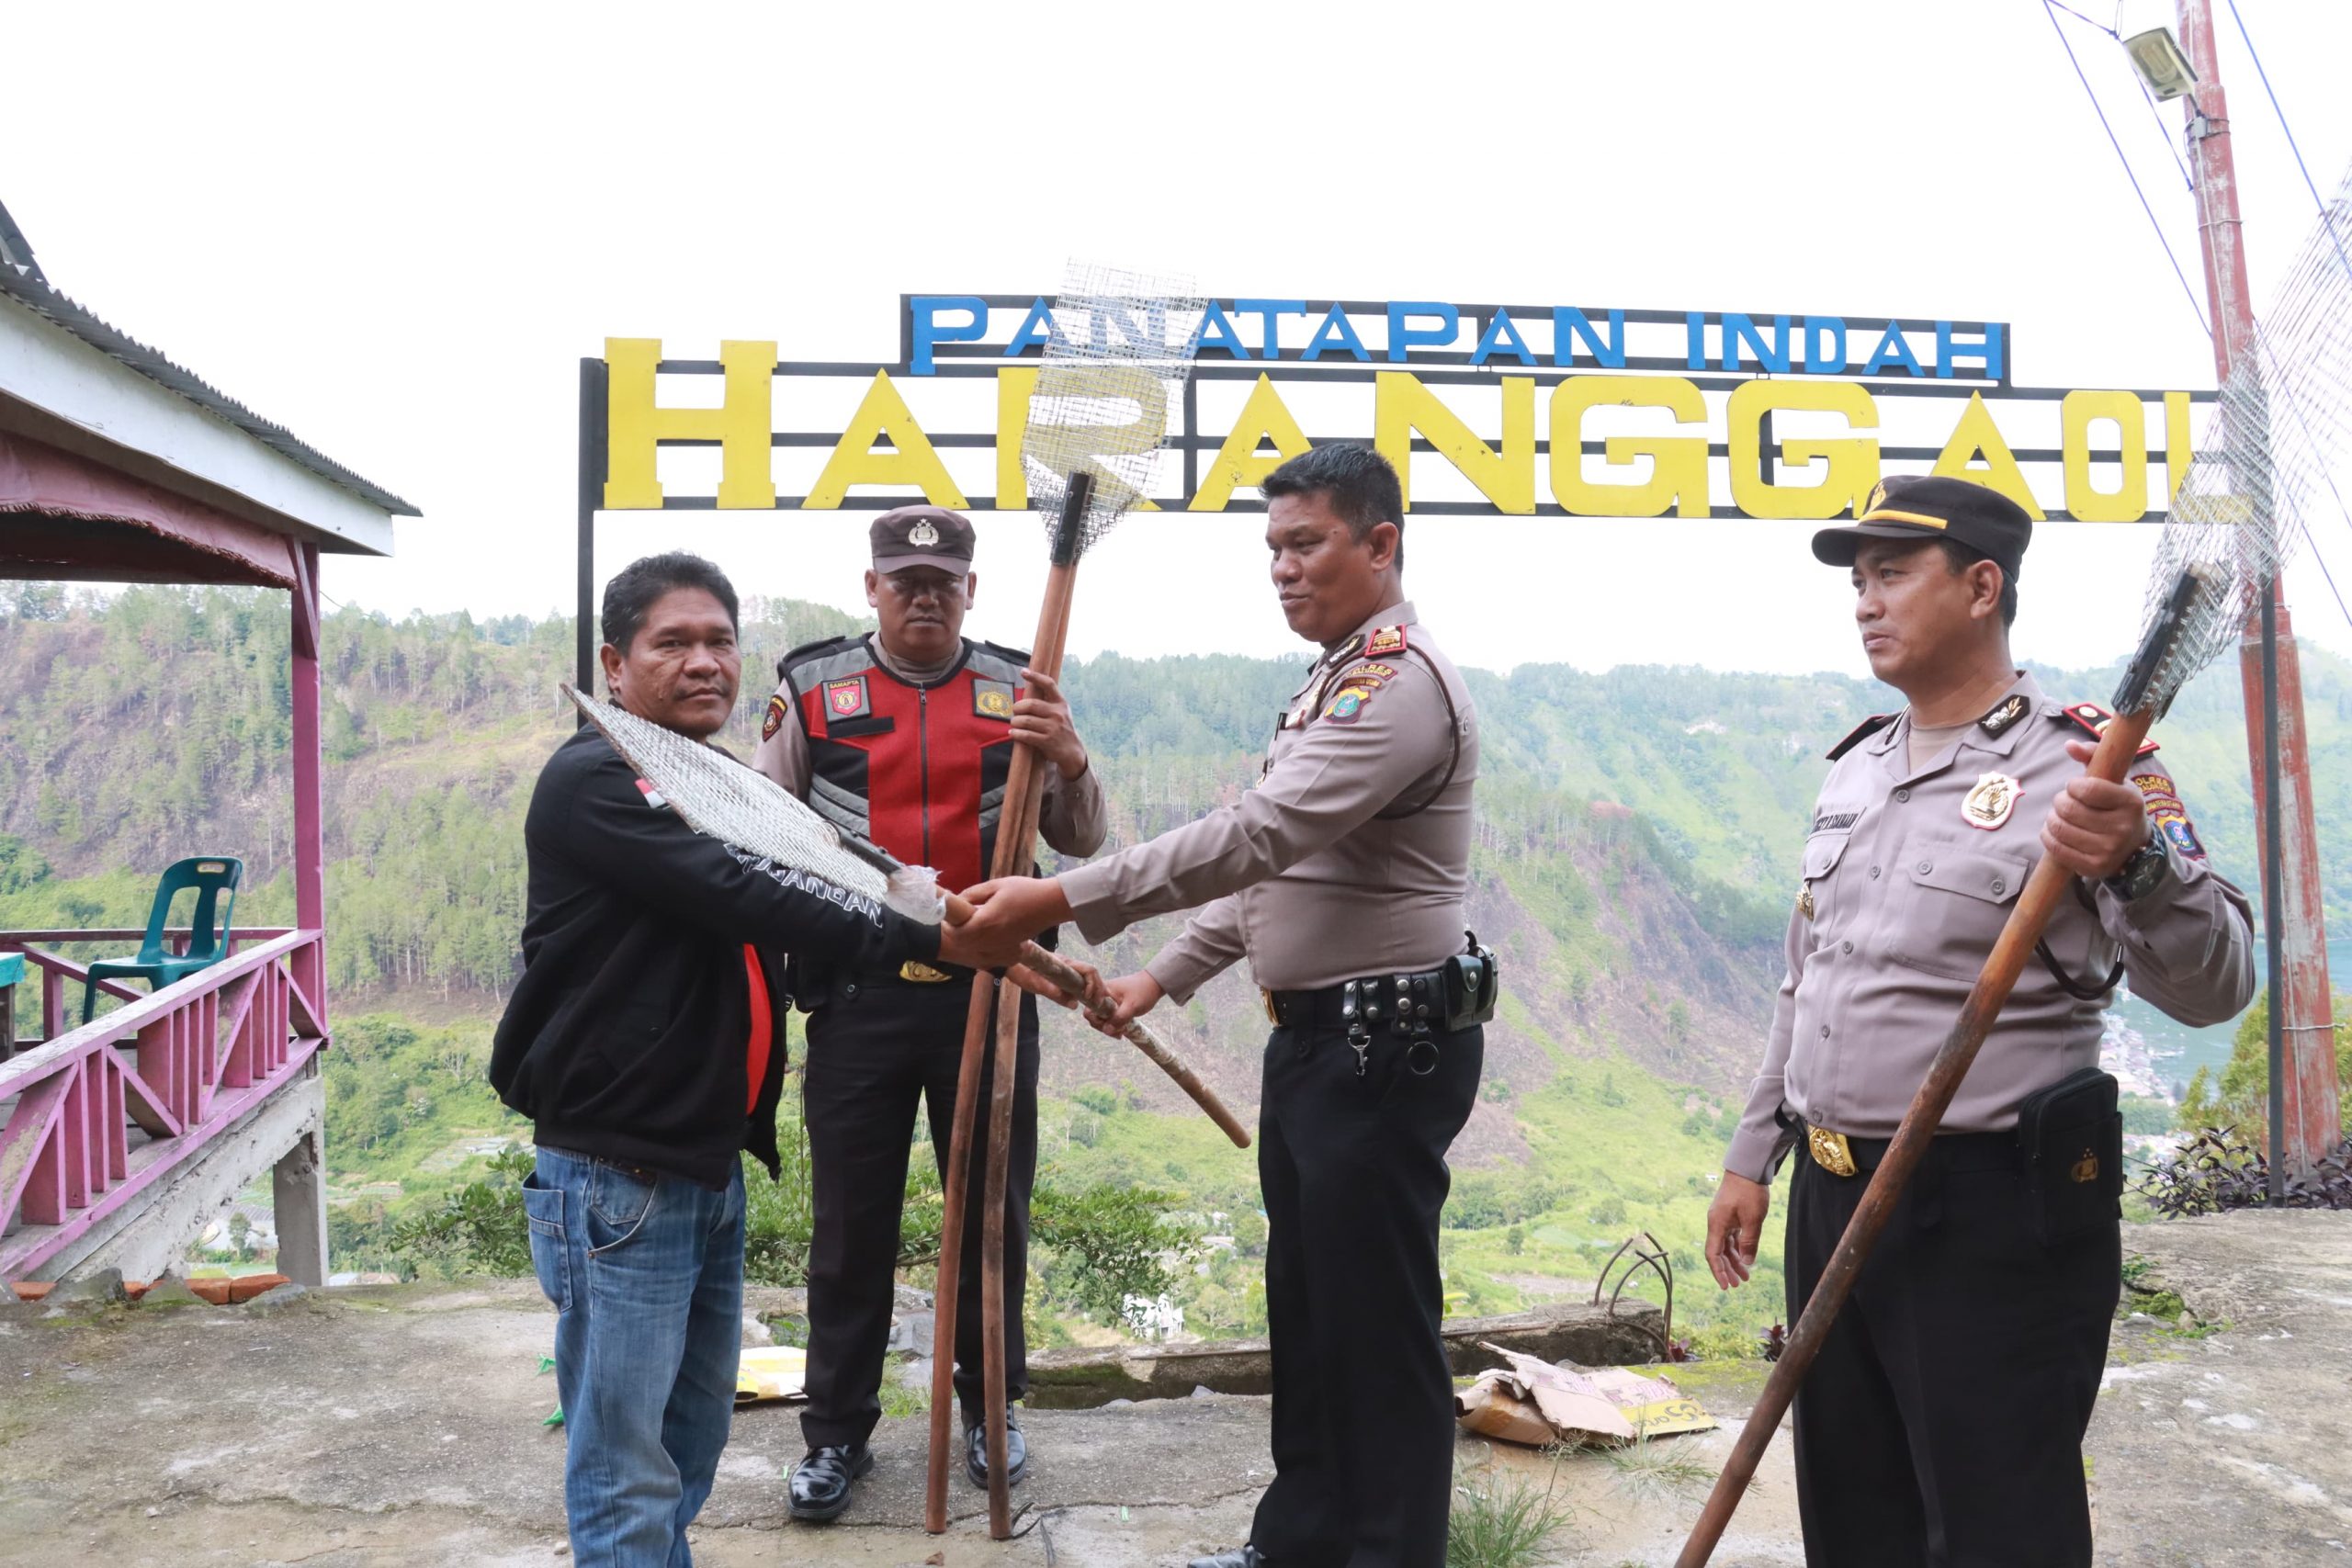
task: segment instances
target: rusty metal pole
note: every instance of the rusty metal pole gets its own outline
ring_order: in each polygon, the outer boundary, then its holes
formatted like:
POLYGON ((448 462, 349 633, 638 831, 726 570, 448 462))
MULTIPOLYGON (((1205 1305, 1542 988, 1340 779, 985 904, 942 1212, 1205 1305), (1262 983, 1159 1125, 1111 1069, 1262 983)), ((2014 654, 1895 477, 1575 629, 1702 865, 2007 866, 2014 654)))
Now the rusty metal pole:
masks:
MULTIPOLYGON (((2288 611, 2275 577, 2241 644, 2241 664, 2264 886, 2268 961, 2272 1197, 2289 1171, 2306 1173, 2340 1141, 2330 985, 2299 656, 2288 611)), ((2179 40, 2199 79, 2186 108, 2218 378, 2226 385, 2242 356, 2254 354, 2254 327, 2225 97, 2220 78, 2210 0, 2177 0, 2179 40)))

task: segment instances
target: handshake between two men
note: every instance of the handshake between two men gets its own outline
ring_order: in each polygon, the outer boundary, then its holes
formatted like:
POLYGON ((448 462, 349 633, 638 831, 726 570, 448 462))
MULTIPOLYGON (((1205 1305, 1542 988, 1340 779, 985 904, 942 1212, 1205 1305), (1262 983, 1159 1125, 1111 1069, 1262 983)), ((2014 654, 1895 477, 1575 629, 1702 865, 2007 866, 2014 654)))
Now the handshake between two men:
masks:
POLYGON ((1146 972, 1107 978, 1094 965, 1059 954, 1058 962, 1085 983, 1078 992, 1022 964, 1023 947, 1035 937, 1074 918, 1072 908, 1057 878, 1013 876, 980 883, 961 895, 972 907, 967 919, 942 924, 942 959, 974 968, 1004 968, 1015 985, 1080 1012, 1100 1032, 1116 1038, 1163 998, 1163 988, 1146 972))

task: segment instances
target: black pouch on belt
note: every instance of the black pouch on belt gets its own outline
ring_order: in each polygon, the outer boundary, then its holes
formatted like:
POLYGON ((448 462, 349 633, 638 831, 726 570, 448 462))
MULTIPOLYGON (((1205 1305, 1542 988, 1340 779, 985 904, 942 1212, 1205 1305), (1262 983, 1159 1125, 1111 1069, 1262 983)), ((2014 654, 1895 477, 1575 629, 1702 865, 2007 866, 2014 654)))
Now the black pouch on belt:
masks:
POLYGON ((2085 1068, 2028 1097, 2019 1106, 2018 1140, 2022 1167, 2038 1238, 2047 1246, 2117 1220, 2123 1184, 2122 1126, 2117 1078, 2097 1068, 2085 1068))
POLYGON ((1499 993, 1498 964, 1491 949, 1477 944, 1475 932, 1465 931, 1465 951, 1448 959, 1442 969, 1445 1010, 1441 1026, 1449 1032, 1489 1021, 1495 1013, 1499 993))

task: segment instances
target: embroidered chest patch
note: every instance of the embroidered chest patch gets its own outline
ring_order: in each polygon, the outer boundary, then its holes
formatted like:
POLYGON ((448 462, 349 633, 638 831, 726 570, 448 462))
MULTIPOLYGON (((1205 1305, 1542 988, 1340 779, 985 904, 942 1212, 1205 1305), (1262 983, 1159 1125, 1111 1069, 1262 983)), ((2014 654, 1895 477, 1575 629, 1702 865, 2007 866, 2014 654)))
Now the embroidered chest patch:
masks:
POLYGON ((973 712, 979 716, 1006 721, 1013 717, 1013 688, 1009 682, 976 680, 973 688, 973 712))
POLYGON ((827 713, 833 718, 849 718, 861 716, 871 711, 870 696, 865 677, 856 676, 828 682, 823 686, 827 713))

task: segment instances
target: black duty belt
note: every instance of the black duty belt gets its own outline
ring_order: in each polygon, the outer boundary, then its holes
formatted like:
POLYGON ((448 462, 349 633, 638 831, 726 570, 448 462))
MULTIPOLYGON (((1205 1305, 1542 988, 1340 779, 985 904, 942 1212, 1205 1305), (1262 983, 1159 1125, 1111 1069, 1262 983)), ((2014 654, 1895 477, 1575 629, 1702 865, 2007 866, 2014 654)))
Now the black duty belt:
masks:
POLYGON ((831 976, 830 986, 848 998, 865 990, 897 989, 934 990, 958 982, 967 987, 974 972, 962 966, 927 964, 911 960, 895 969, 869 969, 831 976))
MULTIPOLYGON (((1928 1156, 1951 1171, 2019 1168, 2018 1139, 2014 1130, 1997 1132, 1936 1134, 1931 1141, 1928 1156)), ((1883 1161, 1894 1139, 1851 1136, 1810 1124, 1802 1124, 1807 1151, 1814 1163, 1833 1175, 1849 1178, 1874 1171, 1883 1161)))
POLYGON ((1442 968, 1377 976, 1345 981, 1315 989, 1285 991, 1261 990, 1268 1020, 1284 1028, 1344 1028, 1360 1020, 1369 1024, 1402 1025, 1405 1032, 1418 1021, 1440 1029, 1446 1010, 1442 968))
POLYGON ((1446 1030, 1449 1011, 1443 968, 1365 976, 1307 991, 1261 991, 1268 1017, 1279 1026, 1293 1029, 1342 1029, 1354 1054, 1357 1077, 1366 1074, 1374 1030, 1384 1029, 1407 1043, 1407 1066, 1415 1076, 1427 1076, 1436 1068, 1439 1055, 1433 1035, 1446 1030))

